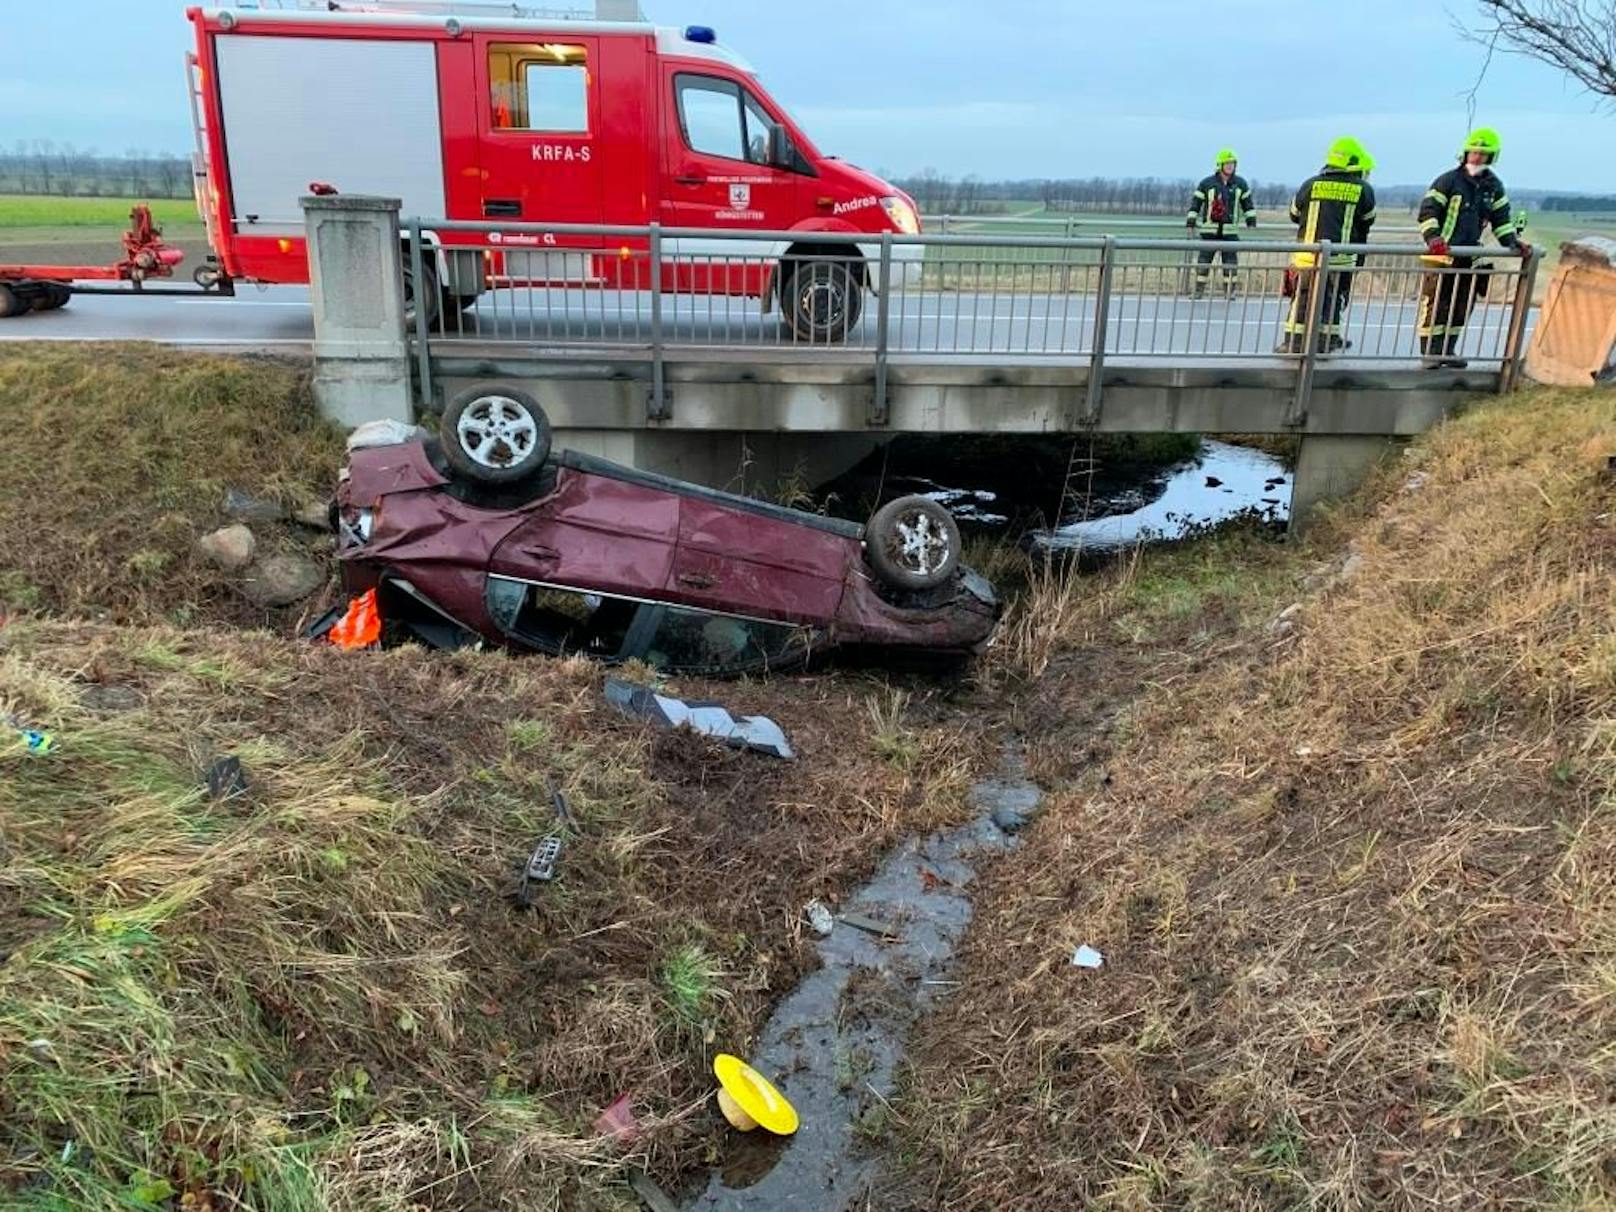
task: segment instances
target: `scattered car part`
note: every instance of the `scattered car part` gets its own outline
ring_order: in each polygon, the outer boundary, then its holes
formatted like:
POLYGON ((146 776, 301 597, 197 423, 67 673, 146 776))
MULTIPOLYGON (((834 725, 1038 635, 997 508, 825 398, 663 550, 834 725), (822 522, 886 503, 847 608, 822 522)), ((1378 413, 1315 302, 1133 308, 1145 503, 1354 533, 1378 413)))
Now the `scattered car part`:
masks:
POLYGON ((867 523, 864 539, 869 560, 877 573, 890 584, 902 589, 923 590, 936 588, 954 577, 959 568, 961 541, 958 527, 951 515, 937 502, 923 496, 905 496, 882 507, 867 523))
POLYGON ((205 781, 211 799, 216 801, 245 795, 250 786, 240 758, 234 755, 227 755, 215 759, 208 767, 205 773, 205 781))
POLYGON ((620 1095, 599 1114, 592 1124, 596 1132, 620 1144, 630 1144, 640 1135, 640 1128, 632 1107, 632 1092, 626 1092, 620 1095))
POLYGON ((819 937, 827 937, 833 933, 835 920, 829 908, 820 900, 816 898, 807 903, 804 909, 804 914, 810 926, 819 937))
POLYGON ((57 746, 56 737, 50 732, 30 727, 17 717, 8 714, 3 717, 8 727, 19 735, 28 753, 41 756, 53 753, 57 746))
POLYGON ((1099 969, 1104 965, 1104 959, 1102 953, 1088 944, 1082 944, 1077 947, 1071 959, 1071 965, 1089 969, 1099 969))
POLYGON ((897 929, 886 923, 861 914, 844 912, 840 916, 840 921, 850 927, 883 939, 897 939, 902 936, 897 929))
POLYGON ((529 856, 520 875, 515 895, 516 902, 523 908, 531 907, 535 893, 534 884, 551 882, 555 877, 557 864, 562 848, 562 837, 558 834, 552 833, 541 839, 529 856))
POLYGON ((722 705, 712 702, 687 702, 620 679, 608 678, 605 685, 605 699, 626 715, 639 717, 668 728, 688 727, 696 732, 722 740, 734 746, 789 760, 795 756, 781 729, 773 720, 762 716, 733 717, 722 705))
POLYGON ((529 393, 503 386, 493 390, 474 389, 461 394, 443 414, 438 431, 446 459, 457 473, 482 484, 515 484, 537 474, 549 457, 552 441, 550 422, 542 409, 529 393))
POLYGON ((775 1086, 749 1065, 735 1056, 721 1053, 714 1057, 713 1070, 719 1082, 718 1102, 725 1119, 739 1131, 750 1131, 760 1126, 775 1135, 789 1136, 796 1132, 799 1122, 796 1110, 775 1086))

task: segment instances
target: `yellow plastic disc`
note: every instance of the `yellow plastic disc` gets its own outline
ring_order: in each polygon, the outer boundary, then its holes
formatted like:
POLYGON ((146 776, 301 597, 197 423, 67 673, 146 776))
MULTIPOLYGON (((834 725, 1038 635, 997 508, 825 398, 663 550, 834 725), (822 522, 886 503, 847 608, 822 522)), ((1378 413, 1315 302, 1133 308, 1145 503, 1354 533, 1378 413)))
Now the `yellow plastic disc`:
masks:
POLYGON ((728 1054, 719 1054, 714 1058, 713 1070, 724 1092, 743 1115, 739 1117, 731 1114, 732 1109, 720 1100, 726 1116, 734 1126, 748 1130, 739 1120, 749 1119, 773 1134, 785 1136, 795 1133, 799 1125, 798 1113, 769 1081, 739 1058, 728 1054))

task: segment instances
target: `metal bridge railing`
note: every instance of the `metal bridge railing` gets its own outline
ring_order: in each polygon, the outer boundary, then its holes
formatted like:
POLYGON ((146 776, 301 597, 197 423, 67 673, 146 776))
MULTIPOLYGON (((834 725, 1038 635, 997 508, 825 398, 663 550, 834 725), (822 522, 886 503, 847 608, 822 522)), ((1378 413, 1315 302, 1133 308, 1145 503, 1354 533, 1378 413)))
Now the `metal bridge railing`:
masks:
POLYGON ((1466 269, 1431 265, 1423 245, 1328 245, 1252 240, 1226 246, 1196 239, 935 234, 849 238, 848 234, 413 221, 407 222, 408 265, 428 304, 414 309, 412 339, 424 396, 429 398, 433 357, 492 343, 543 357, 612 352, 651 362, 653 415, 661 415, 667 360, 739 355, 869 362, 875 374, 877 416, 884 416, 888 369, 895 360, 1087 364, 1091 409, 1096 409, 1105 363, 1293 366, 1303 411, 1317 361, 1333 357, 1359 368, 1418 368, 1421 297, 1472 309, 1455 353, 1498 375, 1502 390, 1512 385, 1521 355, 1537 261, 1502 249, 1457 248, 1455 256, 1482 259, 1466 269), (1226 249, 1238 259, 1232 264, 1200 259, 1226 249))

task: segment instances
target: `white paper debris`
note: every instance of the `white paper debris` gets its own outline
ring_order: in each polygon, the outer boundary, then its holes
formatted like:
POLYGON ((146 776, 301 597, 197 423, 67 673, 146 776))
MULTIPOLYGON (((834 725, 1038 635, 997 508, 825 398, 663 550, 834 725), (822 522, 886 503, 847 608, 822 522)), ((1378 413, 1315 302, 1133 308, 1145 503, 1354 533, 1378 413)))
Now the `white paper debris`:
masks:
POLYGON ((1104 959, 1102 953, 1088 944, 1082 944, 1076 948, 1071 960, 1071 965, 1089 969, 1099 969, 1104 965, 1104 959))

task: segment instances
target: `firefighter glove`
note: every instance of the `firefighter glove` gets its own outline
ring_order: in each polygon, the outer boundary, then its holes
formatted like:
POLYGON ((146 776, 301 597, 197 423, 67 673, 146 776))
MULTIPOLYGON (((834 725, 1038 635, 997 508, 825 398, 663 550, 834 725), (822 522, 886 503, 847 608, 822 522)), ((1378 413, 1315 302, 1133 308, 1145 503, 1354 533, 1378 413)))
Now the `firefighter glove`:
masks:
POLYGON ((1250 229, 1255 229, 1257 226, 1257 220, 1255 216, 1251 215, 1246 218, 1246 226, 1250 229))
POLYGON ((1434 236, 1427 240, 1427 246, 1431 254, 1441 257, 1446 257, 1449 253, 1449 246, 1443 238, 1439 236, 1434 236))

